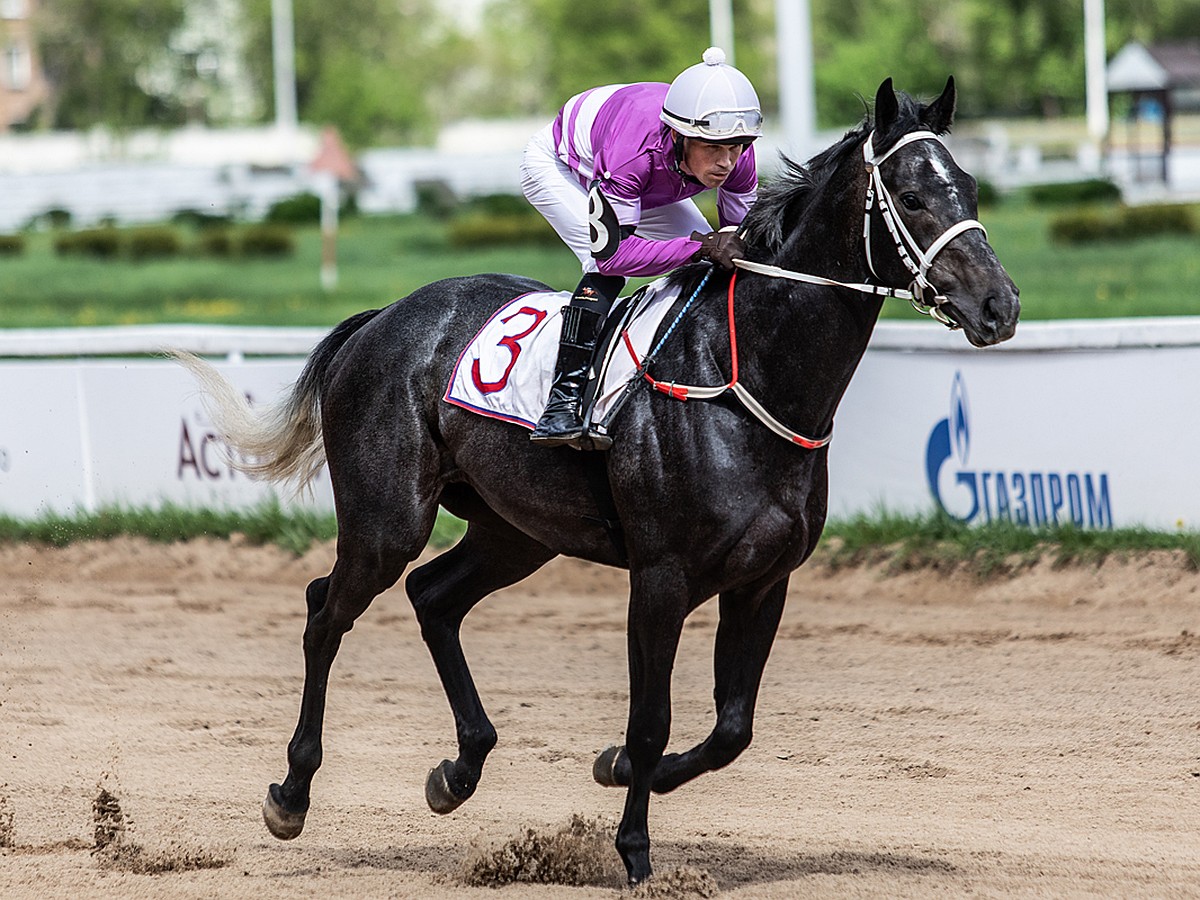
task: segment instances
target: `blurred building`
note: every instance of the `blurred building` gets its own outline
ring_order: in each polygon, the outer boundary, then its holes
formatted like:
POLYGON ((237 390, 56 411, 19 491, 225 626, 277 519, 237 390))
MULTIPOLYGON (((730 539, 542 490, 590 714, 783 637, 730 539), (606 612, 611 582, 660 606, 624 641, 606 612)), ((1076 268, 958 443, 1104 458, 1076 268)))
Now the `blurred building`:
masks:
POLYGON ((38 0, 0 0, 0 133, 26 122, 46 96, 48 88, 38 57, 31 24, 32 13, 38 0))

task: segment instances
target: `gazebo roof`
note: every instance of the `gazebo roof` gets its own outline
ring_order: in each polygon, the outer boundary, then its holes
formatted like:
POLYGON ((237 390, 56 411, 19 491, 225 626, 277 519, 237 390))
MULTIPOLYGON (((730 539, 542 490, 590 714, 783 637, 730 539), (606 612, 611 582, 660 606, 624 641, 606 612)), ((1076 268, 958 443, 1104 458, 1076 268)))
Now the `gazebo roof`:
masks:
POLYGON ((1200 41, 1157 43, 1148 47, 1136 42, 1127 43, 1112 59, 1106 69, 1107 88, 1109 93, 1170 90, 1178 88, 1200 87, 1200 41))

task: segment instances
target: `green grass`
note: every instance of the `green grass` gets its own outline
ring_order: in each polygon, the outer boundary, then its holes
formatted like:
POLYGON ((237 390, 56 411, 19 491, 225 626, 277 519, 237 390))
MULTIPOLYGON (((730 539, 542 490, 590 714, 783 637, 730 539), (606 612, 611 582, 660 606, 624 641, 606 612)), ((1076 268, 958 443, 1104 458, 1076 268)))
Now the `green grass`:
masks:
POLYGON ((328 294, 320 286, 320 233, 315 227, 297 228, 297 255, 279 260, 220 259, 191 256, 138 263, 55 256, 50 234, 31 234, 25 254, 17 257, 0 257, 0 319, 6 327, 49 327, 180 322, 288 326, 333 324, 360 310, 384 306, 422 285, 444 277, 485 272, 510 272, 539 278, 562 290, 573 287, 579 276, 578 261, 563 247, 503 247, 470 253, 450 248, 445 239, 445 225, 433 220, 402 218, 353 218, 342 224, 338 244, 339 284, 328 294))
MULTIPOLYGON (((204 537, 225 539, 239 533, 252 544, 277 546, 300 555, 315 542, 331 540, 337 536, 336 520, 332 513, 285 510, 276 503, 267 503, 248 511, 220 511, 184 508, 170 504, 157 508, 107 508, 94 513, 48 514, 33 520, 23 520, 0 515, 0 542, 34 542, 57 546, 90 540, 108 540, 121 536, 137 536, 164 543, 183 541, 204 537)), ((452 545, 465 530, 465 523, 443 512, 435 524, 429 545, 440 548, 452 545)))
MULTIPOLYGON (((1169 533, 1129 528, 1106 531, 1088 531, 1067 527, 1033 530, 1006 523, 967 526, 944 515, 908 516, 881 513, 828 523, 816 556, 835 568, 876 562, 892 573, 921 568, 964 568, 982 578, 1002 576, 1048 558, 1055 564, 1097 564, 1110 557, 1160 550, 1181 552, 1189 568, 1200 571, 1200 532, 1169 533)), ((256 545, 273 544, 299 556, 315 543, 336 538, 336 522, 332 514, 283 510, 274 502, 246 512, 196 510, 168 505, 158 509, 113 508, 70 516, 48 515, 29 522, 0 516, 0 542, 34 542, 57 546, 88 540, 107 540, 122 536, 140 536, 156 542, 186 541, 203 537, 225 539, 237 534, 256 545)), ((466 524, 443 511, 438 517, 429 545, 444 549, 459 539, 466 524)))
POLYGON ((1040 209, 1016 200, 979 212, 997 255, 1021 291, 1023 320, 1184 315, 1200 314, 1200 235, 1154 237, 1120 243, 1105 242, 1072 246, 1053 244, 1049 239, 1049 220, 1058 210, 1040 209))
MULTIPOLYGON (((339 286, 327 295, 319 285, 320 235, 315 227, 298 228, 297 255, 283 260, 230 260, 190 257, 136 263, 55 256, 49 234, 31 234, 24 255, 0 257, 0 319, 6 327, 39 327, 177 322, 329 326, 360 310, 382 306, 438 278, 485 272, 509 272, 534 277, 560 289, 570 289, 578 279, 578 264, 565 247, 529 245, 458 251, 447 243, 445 222, 423 217, 350 218, 343 223, 338 241, 339 286)), ((1158 237, 1127 243, 1069 247, 1054 245, 1048 239, 1049 212, 1012 198, 980 214, 999 256, 1022 291, 1023 319, 1200 314, 1200 237, 1158 237)), ((917 314, 899 301, 886 307, 886 317, 916 320, 917 314)))
POLYGON ((1085 530, 1069 526, 1031 529, 1003 521, 969 526, 938 512, 916 517, 881 512, 828 523, 819 552, 834 567, 872 562, 882 563, 891 571, 935 567, 965 567, 984 578, 1010 573, 1048 558, 1055 564, 1098 564, 1110 556, 1128 555, 1158 550, 1181 551, 1190 569, 1200 571, 1200 532, 1164 532, 1141 528, 1125 528, 1109 530, 1085 530))

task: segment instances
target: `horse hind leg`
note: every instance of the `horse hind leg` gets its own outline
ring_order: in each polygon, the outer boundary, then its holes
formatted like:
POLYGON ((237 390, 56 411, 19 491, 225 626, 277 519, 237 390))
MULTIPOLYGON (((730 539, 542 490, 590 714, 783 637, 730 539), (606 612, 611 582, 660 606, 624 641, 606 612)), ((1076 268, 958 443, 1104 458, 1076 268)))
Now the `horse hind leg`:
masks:
POLYGON ((473 795, 481 777, 484 761, 497 742, 497 734, 484 709, 464 654, 460 639, 461 623, 468 612, 486 595, 525 578, 554 557, 555 553, 498 519, 472 523, 458 545, 411 573, 405 585, 455 719, 458 753, 456 760, 445 759, 428 773, 425 790, 427 803, 435 813, 450 813, 473 795))
POLYGON ((301 834, 310 802, 311 781, 322 762, 322 729, 330 669, 344 636, 377 595, 396 583, 408 562, 415 558, 424 544, 431 527, 434 511, 429 512, 425 526, 414 529, 414 536, 405 543, 366 546, 343 529, 339 539, 338 558, 330 575, 313 581, 305 592, 308 612, 303 641, 305 664, 305 678, 297 726, 288 748, 288 773, 282 784, 271 784, 263 806, 264 821, 269 831, 278 839, 289 840, 301 834))
MULTIPOLYGON (((787 584, 785 579, 760 594, 728 593, 720 597, 721 613, 714 654, 715 690, 717 720, 711 733, 704 741, 683 753, 664 755, 655 768, 652 789, 655 793, 666 793, 704 773, 724 767, 736 759, 752 740, 754 711, 762 676, 782 613, 787 584)), ((624 747, 612 746, 598 755, 593 766, 593 779, 603 786, 629 786, 631 774, 630 761, 624 747)))

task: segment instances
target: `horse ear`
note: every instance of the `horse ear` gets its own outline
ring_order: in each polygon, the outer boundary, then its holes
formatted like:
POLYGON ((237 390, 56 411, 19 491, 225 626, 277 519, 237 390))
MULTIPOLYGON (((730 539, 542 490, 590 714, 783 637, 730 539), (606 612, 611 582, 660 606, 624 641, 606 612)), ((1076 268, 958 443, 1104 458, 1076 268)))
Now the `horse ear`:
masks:
POLYGON ((948 132, 953 121, 956 104, 956 90, 953 76, 950 76, 940 97, 922 111, 921 118, 930 130, 937 134, 942 134, 948 132))
POLYGON ((875 132, 886 132, 897 119, 899 110, 891 76, 880 85, 875 98, 875 132))

